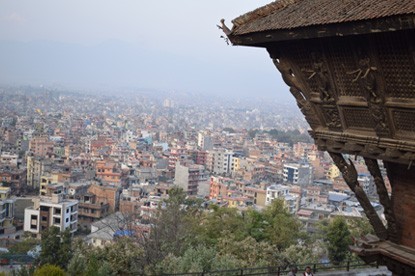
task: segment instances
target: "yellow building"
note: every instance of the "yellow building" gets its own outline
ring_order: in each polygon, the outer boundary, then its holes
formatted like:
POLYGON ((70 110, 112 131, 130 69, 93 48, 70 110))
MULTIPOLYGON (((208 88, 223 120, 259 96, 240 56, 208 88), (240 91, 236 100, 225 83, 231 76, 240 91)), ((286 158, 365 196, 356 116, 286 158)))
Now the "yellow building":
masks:
POLYGON ((333 164, 332 164, 327 171, 327 174, 326 175, 328 179, 333 180, 338 177, 340 176, 340 172, 338 168, 333 164))

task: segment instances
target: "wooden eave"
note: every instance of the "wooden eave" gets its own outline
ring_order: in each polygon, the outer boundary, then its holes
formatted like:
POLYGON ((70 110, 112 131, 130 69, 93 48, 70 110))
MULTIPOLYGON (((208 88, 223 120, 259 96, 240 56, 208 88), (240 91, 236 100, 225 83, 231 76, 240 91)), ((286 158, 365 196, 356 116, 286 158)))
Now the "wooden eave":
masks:
POLYGON ((409 14, 407 15, 402 15, 368 20, 351 22, 335 24, 319 25, 290 29, 283 29, 259 32, 240 35, 233 35, 232 33, 227 36, 234 46, 235 45, 259 47, 266 47, 267 44, 277 42, 318 38, 333 37, 339 37, 355 35, 362 35, 375 33, 399 31, 402 30, 415 29, 415 14, 409 14))

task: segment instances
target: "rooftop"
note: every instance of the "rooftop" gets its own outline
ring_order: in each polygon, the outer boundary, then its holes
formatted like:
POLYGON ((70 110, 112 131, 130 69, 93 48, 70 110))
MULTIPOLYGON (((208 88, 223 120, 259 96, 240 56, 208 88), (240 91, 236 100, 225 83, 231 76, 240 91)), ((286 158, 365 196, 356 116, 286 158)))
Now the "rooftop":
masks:
POLYGON ((243 35, 258 32, 278 30, 284 30, 317 25, 324 25, 382 18, 390 17, 398 15, 411 15, 415 14, 415 1, 411 0, 343 0, 339 1, 327 0, 279 0, 236 18, 231 22, 234 24, 231 35, 243 35))

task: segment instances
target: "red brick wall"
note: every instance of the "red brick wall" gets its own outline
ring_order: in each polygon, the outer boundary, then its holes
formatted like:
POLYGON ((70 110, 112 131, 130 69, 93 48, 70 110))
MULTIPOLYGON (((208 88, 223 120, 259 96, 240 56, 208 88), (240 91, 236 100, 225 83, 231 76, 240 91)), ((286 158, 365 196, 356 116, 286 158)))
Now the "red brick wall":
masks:
POLYGON ((408 169, 408 165, 403 165, 391 163, 387 163, 386 166, 388 171, 388 175, 392 188, 392 203, 394 207, 394 211, 400 232, 401 238, 401 244, 410 247, 415 248, 415 165, 408 169))

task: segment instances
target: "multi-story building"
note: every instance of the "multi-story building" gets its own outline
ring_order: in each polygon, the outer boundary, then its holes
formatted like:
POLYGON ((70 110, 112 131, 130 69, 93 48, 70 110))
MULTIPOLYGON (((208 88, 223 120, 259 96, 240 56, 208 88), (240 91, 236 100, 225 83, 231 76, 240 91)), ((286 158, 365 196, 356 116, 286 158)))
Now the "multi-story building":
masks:
POLYGON ((13 233, 17 230, 16 229, 13 225, 14 214, 15 208, 15 198, 12 198, 10 194, 11 190, 9 187, 0 187, 0 235, 5 234, 9 234, 13 233))
POLYGON ((266 192, 265 187, 257 187, 249 185, 246 185, 243 189, 244 196, 245 196, 250 199, 253 203, 254 204, 261 207, 265 207, 266 203, 266 192))
POLYGON ((175 175, 175 179, 174 184, 182 188, 187 194, 192 195, 197 195, 199 186, 202 182, 206 182, 208 178, 203 165, 182 165, 178 161, 176 165, 175 175))
POLYGON ((69 228, 71 233, 77 232, 78 214, 78 200, 70 199, 65 199, 63 193, 58 194, 53 194, 49 197, 42 197, 34 199, 34 206, 25 209, 24 224, 24 231, 30 232, 34 237, 40 237, 41 232, 52 226, 58 227, 62 232, 69 228))
POLYGON ((18 156, 17 154, 13 154, 8 152, 2 152, 0 156, 0 163, 1 165, 5 165, 15 167, 17 167, 18 161, 18 156))
POLYGON ((284 202, 286 207, 289 209, 290 213, 294 214, 298 211, 299 207, 300 197, 296 194, 291 194, 290 191, 290 187, 285 185, 278 184, 274 184, 266 188, 266 200, 265 205, 269 205, 276 199, 282 199, 284 202))
POLYGON ((51 155, 54 153, 54 142, 49 140, 47 137, 33 137, 29 142, 29 149, 35 156, 39 156, 44 157, 51 155))
POLYGON ((89 228, 91 223, 96 221, 104 217, 108 214, 109 210, 109 205, 107 201, 103 198, 97 198, 97 196, 93 194, 88 193, 79 196, 79 205, 78 216, 79 224, 86 227, 84 228, 89 228), (98 200, 101 199, 101 201, 98 200))
POLYGON ((234 179, 218 176, 211 176, 210 179, 210 191, 209 198, 211 199, 220 198, 225 196, 229 196, 233 190, 237 190, 237 185, 235 180, 234 179))
POLYGON ((293 163, 289 164, 284 164, 283 171, 283 178, 284 182, 286 182, 302 186, 306 186, 312 183, 312 167, 307 164, 302 164, 293 163))
POLYGON ((181 161, 187 159, 187 150, 184 148, 178 147, 174 147, 176 148, 170 148, 169 158, 168 165, 168 170, 172 172, 174 172, 177 161, 181 161))
POLYGON ((119 205, 121 193, 122 192, 121 188, 117 185, 102 185, 92 184, 88 189, 88 193, 90 194, 94 194, 96 197, 96 201, 99 202, 107 202, 109 205, 109 212, 114 212, 118 210, 119 209, 119 205))
POLYGON ((40 157, 29 155, 27 157, 27 185, 36 188, 40 187, 41 177, 44 173, 50 171, 51 169, 51 162, 40 157))
POLYGON ((228 175, 232 173, 235 170, 233 158, 234 156, 234 152, 230 150, 220 149, 216 150, 214 150, 209 152, 210 156, 211 154, 212 168, 212 172, 216 174, 224 174, 228 175))
POLYGON ((205 132, 199 132, 198 135, 198 146, 203 150, 212 150, 213 148, 213 141, 211 135, 205 132))
POLYGON ((96 170, 96 177, 108 183, 119 184, 121 183, 121 173, 119 169, 117 167, 115 162, 103 160, 98 160, 100 161, 96 161, 96 166, 95 164, 96 170))

